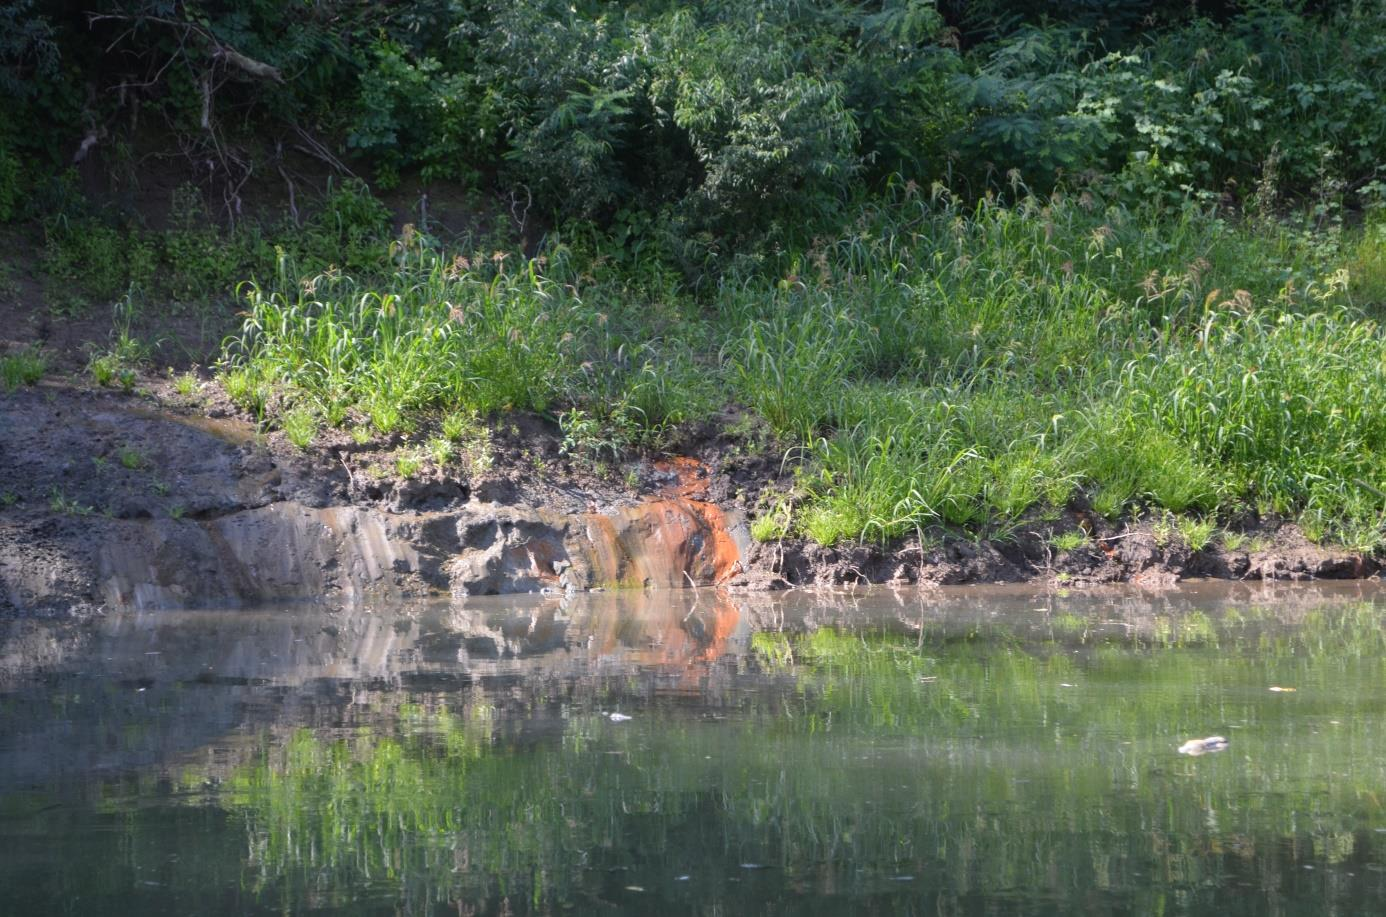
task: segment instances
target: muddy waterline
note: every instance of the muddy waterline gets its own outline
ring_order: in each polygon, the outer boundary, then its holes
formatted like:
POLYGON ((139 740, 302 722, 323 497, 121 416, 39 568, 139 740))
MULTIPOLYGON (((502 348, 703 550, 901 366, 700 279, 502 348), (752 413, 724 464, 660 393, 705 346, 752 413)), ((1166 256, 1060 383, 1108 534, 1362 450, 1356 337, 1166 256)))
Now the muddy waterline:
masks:
POLYGON ((732 597, 711 590, 507 598, 334 610, 311 606, 117 615, 80 625, 16 620, 0 627, 0 914, 212 913, 483 914, 561 913, 1240 914, 1378 913, 1386 885, 1386 597, 1378 584, 1190 587, 1171 593, 1038 594, 1013 588, 732 597), (1227 748, 1181 756, 1181 743, 1222 735, 1227 748))

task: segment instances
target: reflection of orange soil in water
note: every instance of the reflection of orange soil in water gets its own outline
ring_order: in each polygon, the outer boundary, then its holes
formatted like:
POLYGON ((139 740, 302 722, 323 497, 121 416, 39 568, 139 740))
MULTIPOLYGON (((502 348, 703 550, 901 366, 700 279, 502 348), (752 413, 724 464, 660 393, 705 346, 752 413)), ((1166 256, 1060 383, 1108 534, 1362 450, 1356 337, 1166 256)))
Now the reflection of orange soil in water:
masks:
POLYGON ((613 594, 607 601, 593 610, 591 648, 600 654, 620 653, 640 664, 682 671, 685 676, 697 677, 706 671, 706 666, 726 654, 742 620, 741 611, 723 592, 701 593, 691 608, 682 601, 653 601, 647 596, 613 594))
POLYGON ((727 644, 740 623, 741 617, 739 609, 724 596, 719 594, 708 614, 710 619, 710 638, 699 657, 703 660, 711 662, 727 653, 727 644))
POLYGON ((700 460, 678 457, 655 462, 656 469, 677 474, 677 481, 665 490, 662 496, 636 506, 619 509, 614 515, 587 514, 583 517, 592 549, 590 558, 598 584, 676 588, 693 583, 699 585, 717 584, 732 576, 739 561, 739 550, 728 532, 722 508, 697 497, 706 497, 708 468, 700 460))

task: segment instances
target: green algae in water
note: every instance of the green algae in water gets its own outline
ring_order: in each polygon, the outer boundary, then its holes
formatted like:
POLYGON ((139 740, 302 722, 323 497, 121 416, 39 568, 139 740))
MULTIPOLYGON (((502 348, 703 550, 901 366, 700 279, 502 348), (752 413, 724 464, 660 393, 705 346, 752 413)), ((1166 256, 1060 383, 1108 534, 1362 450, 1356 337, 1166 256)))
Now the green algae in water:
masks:
POLYGON ((659 595, 344 612, 197 612, 113 619, 87 630, 24 623, 3 630, 0 711, 0 913, 653 913, 1147 914, 1375 913, 1386 886, 1386 603, 1367 587, 1176 595, 1151 600, 1129 593, 1082 599, 963 592, 958 599, 872 594, 791 598, 659 595), (1174 751, 1187 738, 1227 735, 1228 750, 1191 759, 1174 751))

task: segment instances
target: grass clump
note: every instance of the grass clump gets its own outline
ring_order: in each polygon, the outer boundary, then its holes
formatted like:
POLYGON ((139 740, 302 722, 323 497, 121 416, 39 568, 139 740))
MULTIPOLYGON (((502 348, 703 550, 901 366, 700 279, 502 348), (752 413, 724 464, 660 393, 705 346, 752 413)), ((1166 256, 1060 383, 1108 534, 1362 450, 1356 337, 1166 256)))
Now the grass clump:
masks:
POLYGON ((395 471, 398 476, 406 479, 415 477, 423 468, 425 461, 424 455, 411 451, 405 451, 397 455, 395 459, 395 471))
POLYGON ((750 528, 751 535, 754 540, 762 543, 780 540, 789 534, 792 515, 789 505, 784 501, 777 501, 774 505, 751 521, 750 528))
POLYGON ((1049 540, 1049 544, 1057 551, 1061 553, 1067 553, 1089 544, 1089 538, 1086 532, 1079 530, 1071 530, 1054 534, 1049 540))
POLYGON ((146 457, 136 448, 129 446, 124 446, 117 450, 117 459, 122 467, 128 470, 138 470, 142 468, 146 465, 146 457))
POLYGON ((132 390, 138 380, 138 373, 149 361, 151 348, 149 344, 139 339, 132 331, 135 308, 131 297, 127 296, 114 306, 114 327, 111 333, 109 347, 103 351, 92 350, 87 365, 87 372, 95 383, 102 387, 119 386, 127 391, 132 390))
POLYGON ((484 413, 505 410, 544 411, 561 393, 560 385, 579 370, 577 338, 593 333, 594 319, 567 287, 541 276, 534 267, 517 272, 491 271, 480 274, 435 257, 401 269, 388 290, 372 289, 342 274, 321 274, 291 291, 251 286, 247 294, 249 316, 242 334, 232 345, 228 367, 269 380, 291 380, 297 389, 324 404, 343 404, 360 408, 383 436, 403 429, 409 413, 436 406, 460 407, 484 413))
POLYGON ((1216 521, 1211 518, 1199 518, 1188 516, 1178 516, 1175 521, 1175 526, 1182 540, 1194 552, 1203 550, 1211 543, 1217 531, 1216 521))
POLYGON ((317 434, 319 425, 319 418, 313 410, 305 407, 296 407, 286 411, 280 418, 281 428, 290 442, 299 449, 307 449, 312 443, 317 434))
POLYGON ((35 385, 41 379, 47 368, 47 362, 43 354, 35 348, 25 348, 0 357, 0 389, 11 391, 23 385, 35 385))
POLYGON ((1220 536, 1220 541, 1224 550, 1231 552, 1236 552, 1248 545, 1249 537, 1246 533, 1224 530, 1220 536))
POLYGON ((173 385, 175 393, 184 398, 193 398, 200 392, 201 383, 196 373, 189 371, 173 376, 173 385))

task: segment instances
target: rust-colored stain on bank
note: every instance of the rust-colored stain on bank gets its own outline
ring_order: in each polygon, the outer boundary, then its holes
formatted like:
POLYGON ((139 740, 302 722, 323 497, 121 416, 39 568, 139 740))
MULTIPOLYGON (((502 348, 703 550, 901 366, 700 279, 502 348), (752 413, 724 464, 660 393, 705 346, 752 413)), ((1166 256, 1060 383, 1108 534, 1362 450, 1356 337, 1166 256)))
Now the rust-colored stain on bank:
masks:
POLYGON ((728 531, 723 510, 707 500, 708 469, 702 462, 686 456, 657 461, 656 470, 674 474, 674 481, 657 497, 635 506, 620 508, 613 515, 589 513, 582 516, 595 581, 601 585, 672 587, 719 584, 735 573, 740 559, 739 549, 728 531))

